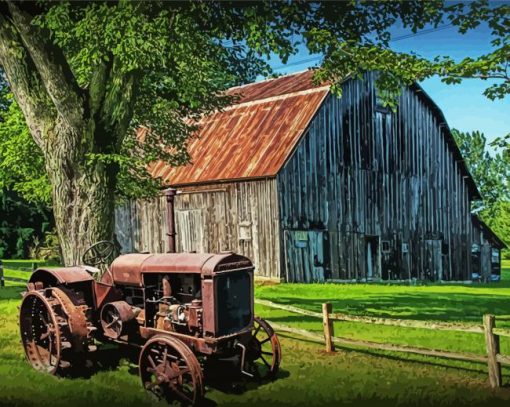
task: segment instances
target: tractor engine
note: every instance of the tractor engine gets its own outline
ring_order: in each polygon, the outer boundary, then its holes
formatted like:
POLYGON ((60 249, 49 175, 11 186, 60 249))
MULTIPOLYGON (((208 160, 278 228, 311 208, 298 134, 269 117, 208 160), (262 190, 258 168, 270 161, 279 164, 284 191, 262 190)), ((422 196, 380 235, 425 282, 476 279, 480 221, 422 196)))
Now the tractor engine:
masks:
POLYGON ((201 336, 202 332, 202 319, 203 313, 202 304, 199 287, 195 287, 193 283, 193 276, 188 276, 184 275, 179 279, 174 279, 174 285, 178 286, 179 291, 173 295, 170 275, 164 275, 158 282, 162 289, 156 292, 161 293, 161 297, 154 300, 158 301, 158 310, 155 316, 154 325, 156 329, 181 333, 196 336, 201 336))

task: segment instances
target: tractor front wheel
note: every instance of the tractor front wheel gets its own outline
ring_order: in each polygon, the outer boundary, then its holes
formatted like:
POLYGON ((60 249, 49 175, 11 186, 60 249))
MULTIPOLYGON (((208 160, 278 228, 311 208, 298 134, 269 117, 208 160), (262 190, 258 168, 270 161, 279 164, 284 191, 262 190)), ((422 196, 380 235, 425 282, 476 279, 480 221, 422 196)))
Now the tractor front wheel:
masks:
POLYGON ((158 400, 165 400, 170 403, 178 402, 184 405, 196 405, 203 397, 204 393, 203 374, 198 360, 189 347, 179 340, 171 337, 163 336, 156 336, 149 340, 141 350, 139 362, 139 371, 143 387, 158 400))

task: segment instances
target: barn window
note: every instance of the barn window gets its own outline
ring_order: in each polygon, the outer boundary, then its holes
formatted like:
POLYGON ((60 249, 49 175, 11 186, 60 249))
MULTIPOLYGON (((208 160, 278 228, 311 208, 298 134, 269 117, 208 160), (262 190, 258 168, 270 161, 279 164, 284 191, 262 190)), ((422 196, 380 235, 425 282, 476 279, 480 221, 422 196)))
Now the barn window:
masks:
POLYGON ((252 239, 252 230, 251 225, 253 224, 249 221, 244 221, 239 223, 239 240, 248 241, 252 239))
POLYGON ((390 245, 390 241, 386 240, 383 240, 381 243, 381 250, 383 253, 387 253, 390 252, 391 247, 390 245))

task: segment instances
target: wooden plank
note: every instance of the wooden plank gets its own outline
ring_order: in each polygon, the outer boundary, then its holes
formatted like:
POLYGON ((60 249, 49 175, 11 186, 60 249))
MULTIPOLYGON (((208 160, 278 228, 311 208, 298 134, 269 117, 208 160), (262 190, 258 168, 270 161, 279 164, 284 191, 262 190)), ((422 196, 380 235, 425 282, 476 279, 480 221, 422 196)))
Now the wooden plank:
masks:
MULTIPOLYGON (((484 328, 480 325, 468 325, 439 322, 430 322, 424 321, 383 318, 359 316, 355 316, 337 313, 331 313, 329 318, 333 320, 365 323, 382 325, 406 327, 423 329, 456 331, 472 333, 484 333, 484 328)), ((278 304, 267 300, 255 299, 255 303, 266 306, 313 317, 319 318, 323 319, 323 314, 288 305, 278 304)))
POLYGON ((499 354, 499 336, 495 335, 493 331, 495 324, 495 317, 492 315, 484 315, 483 319, 484 323, 486 344, 489 379, 491 387, 496 388, 501 387, 502 383, 501 370, 501 365, 496 356, 499 354))
POLYGON ((509 365, 510 365, 510 356, 503 355, 499 354, 497 354, 496 357, 497 361, 502 364, 509 365))
POLYGON ((321 319, 323 318, 323 314, 322 313, 305 310, 300 308, 288 305, 284 305, 271 302, 271 301, 259 299, 255 299, 254 302, 257 304, 270 307, 284 310, 300 314, 317 318, 321 319))
POLYGON ((382 325, 395 326, 424 329, 456 331, 474 333, 483 333, 484 331, 482 325, 473 325, 439 322, 433 322, 414 320, 395 319, 389 318, 384 318, 361 316, 357 316, 335 313, 330 316, 331 319, 343 321, 366 323, 382 325))
MULTIPOLYGON (((492 330, 493 334, 500 336, 510 337, 510 329, 498 328, 493 328, 492 330)), ((499 319, 499 317, 496 318, 499 319)))
MULTIPOLYGON (((487 357, 483 355, 479 355, 470 353, 458 353, 432 349, 419 348, 400 345, 396 345, 386 344, 368 341, 356 340, 345 338, 333 337, 332 342, 342 345, 360 347, 379 350, 402 353, 420 354, 420 355, 443 358, 484 363, 487 362, 487 357)), ((302 329, 287 326, 270 321, 266 321, 272 326, 275 331, 286 332, 302 336, 320 343, 324 343, 324 339, 322 335, 302 329)))

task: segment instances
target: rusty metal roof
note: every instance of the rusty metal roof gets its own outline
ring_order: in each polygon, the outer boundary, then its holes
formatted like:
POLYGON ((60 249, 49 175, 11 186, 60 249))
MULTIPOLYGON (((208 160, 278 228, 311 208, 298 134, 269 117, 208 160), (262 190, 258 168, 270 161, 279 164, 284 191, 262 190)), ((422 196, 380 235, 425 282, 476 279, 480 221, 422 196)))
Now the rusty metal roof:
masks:
POLYGON ((192 163, 179 167, 171 167, 163 162, 156 163, 149 168, 153 176, 162 178, 165 184, 174 186, 218 181, 270 177, 275 176, 286 161, 301 137, 329 91, 329 86, 317 85, 312 82, 313 72, 312 70, 229 89, 228 93, 239 96, 235 103, 224 110, 201 119, 199 132, 190 140, 188 148, 192 163))

